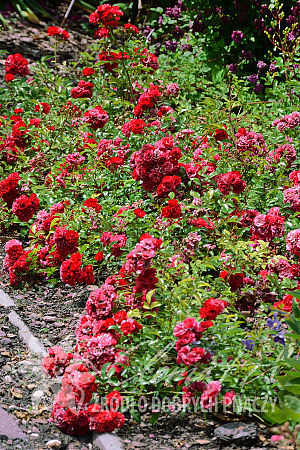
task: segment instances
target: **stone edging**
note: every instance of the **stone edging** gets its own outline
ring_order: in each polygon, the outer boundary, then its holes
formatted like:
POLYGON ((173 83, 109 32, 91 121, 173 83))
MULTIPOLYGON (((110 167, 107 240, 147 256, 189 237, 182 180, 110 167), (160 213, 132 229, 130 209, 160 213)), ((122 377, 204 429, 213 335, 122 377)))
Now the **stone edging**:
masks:
MULTIPOLYGON (((0 288, 0 305, 5 308, 9 309, 8 318, 11 324, 19 329, 19 334, 20 338, 26 345, 30 352, 40 357, 44 357, 47 353, 45 348, 41 342, 32 333, 28 327, 22 320, 20 316, 13 310, 14 305, 14 300, 0 288)), ((114 433, 110 433, 98 434, 94 433, 92 440, 94 445, 102 450, 123 450, 124 448, 121 439, 114 433)))

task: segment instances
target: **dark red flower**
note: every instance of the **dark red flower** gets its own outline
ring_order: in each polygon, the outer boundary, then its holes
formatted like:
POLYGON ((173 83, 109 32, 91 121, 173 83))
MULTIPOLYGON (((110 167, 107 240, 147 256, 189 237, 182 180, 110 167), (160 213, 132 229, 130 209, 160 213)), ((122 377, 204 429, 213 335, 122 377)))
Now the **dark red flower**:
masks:
POLYGON ((28 197, 25 195, 21 195, 20 197, 16 199, 12 205, 12 212, 17 216, 20 221, 24 222, 28 222, 38 210, 39 208, 40 202, 36 195, 37 194, 32 194, 28 197))
POLYGON ((21 54, 17 53, 18 54, 9 55, 5 62, 5 72, 6 74, 17 75, 25 76, 29 74, 28 63, 28 62, 21 54))

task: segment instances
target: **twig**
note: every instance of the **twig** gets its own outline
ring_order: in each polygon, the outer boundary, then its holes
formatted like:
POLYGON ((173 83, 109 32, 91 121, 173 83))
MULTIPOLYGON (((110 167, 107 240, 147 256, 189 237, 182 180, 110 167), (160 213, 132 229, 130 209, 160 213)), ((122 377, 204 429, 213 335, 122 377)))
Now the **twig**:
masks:
POLYGON ((75 1, 76 0, 71 0, 71 1, 67 10, 61 23, 60 27, 63 27, 67 18, 68 18, 68 16, 72 8, 75 1))

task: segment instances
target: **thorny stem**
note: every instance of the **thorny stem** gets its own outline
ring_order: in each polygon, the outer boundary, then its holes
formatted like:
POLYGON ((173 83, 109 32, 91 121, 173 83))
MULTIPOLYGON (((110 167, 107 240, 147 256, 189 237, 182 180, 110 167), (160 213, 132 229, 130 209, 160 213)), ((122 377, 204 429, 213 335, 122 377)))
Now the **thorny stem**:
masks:
MULTIPOLYGON (((126 66, 124 57, 123 57, 125 53, 126 52, 121 50, 121 54, 122 56, 121 60, 123 68, 124 71, 128 81, 130 93, 131 99, 130 99, 133 103, 134 99, 132 88, 132 85, 129 73, 126 66)), ((112 34, 110 37, 113 43, 118 47, 118 43, 112 34)))
POLYGON ((54 51, 55 65, 55 69, 57 72, 57 49, 58 41, 56 36, 55 38, 54 51))
POLYGON ((235 133, 235 128, 233 122, 232 124, 232 119, 231 115, 232 111, 232 78, 230 74, 229 77, 229 114, 228 118, 231 128, 233 132, 234 135, 235 133))

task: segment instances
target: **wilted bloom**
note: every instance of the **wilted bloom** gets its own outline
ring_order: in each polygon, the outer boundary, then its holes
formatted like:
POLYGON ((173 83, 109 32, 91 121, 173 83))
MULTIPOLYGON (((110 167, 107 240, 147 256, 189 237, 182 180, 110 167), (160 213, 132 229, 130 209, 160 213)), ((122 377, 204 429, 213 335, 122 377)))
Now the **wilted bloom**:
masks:
POLYGON ((166 50, 172 52, 172 53, 176 51, 178 45, 177 41, 173 40, 173 41, 170 40, 165 42, 165 46, 166 50))
POLYGON ((237 68, 236 64, 232 64, 234 63, 230 64, 228 67, 228 69, 231 73, 235 73, 237 72, 237 68))
POLYGON ((253 88, 253 92, 258 93, 260 93, 263 89, 263 85, 261 83, 257 83, 255 87, 253 88))
POLYGON ((285 345, 285 341, 284 334, 285 333, 281 332, 276 335, 275 335, 273 339, 274 343, 278 343, 277 342, 284 346, 285 345))

